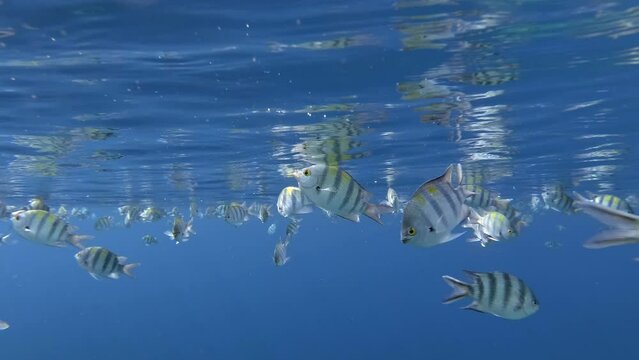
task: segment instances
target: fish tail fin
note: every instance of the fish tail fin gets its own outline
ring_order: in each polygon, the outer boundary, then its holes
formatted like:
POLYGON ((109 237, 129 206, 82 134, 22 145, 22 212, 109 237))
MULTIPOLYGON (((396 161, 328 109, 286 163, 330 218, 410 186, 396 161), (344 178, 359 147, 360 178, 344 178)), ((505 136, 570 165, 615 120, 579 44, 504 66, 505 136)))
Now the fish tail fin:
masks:
POLYGON ((474 208, 470 207, 468 207, 469 211, 468 216, 468 222, 471 224, 479 224, 480 219, 481 221, 481 217, 479 214, 474 208))
POLYGON ((85 247, 80 243, 84 241, 93 239, 94 237, 90 235, 72 235, 69 240, 72 245, 78 248, 82 249, 85 247))
POLYGON ((172 232, 167 230, 167 231, 164 232, 164 234, 171 238, 173 240, 175 240, 175 237, 172 232))
POLYGON ((450 276, 445 275, 441 278, 454 290, 449 297, 443 300, 443 304, 449 304, 456 301, 461 299, 467 296, 471 293, 471 285, 465 283, 450 276))
POLYGON ((10 234, 9 234, 2 236, 0 239, 0 243, 3 244, 7 245, 11 242, 9 240, 10 234))
POLYGON ((193 228, 193 218, 191 218, 187 224, 185 229, 185 233, 187 236, 188 238, 189 233, 192 234, 196 235, 196 233, 193 228))
POLYGON ((609 230, 601 232, 583 244, 584 247, 590 249, 598 249, 622 245, 639 243, 639 230, 625 229, 616 229, 614 230, 609 230))
POLYGON ((135 268, 141 266, 141 263, 133 263, 131 264, 127 264, 123 266, 122 271, 124 274, 132 278, 134 278, 132 271, 135 268))

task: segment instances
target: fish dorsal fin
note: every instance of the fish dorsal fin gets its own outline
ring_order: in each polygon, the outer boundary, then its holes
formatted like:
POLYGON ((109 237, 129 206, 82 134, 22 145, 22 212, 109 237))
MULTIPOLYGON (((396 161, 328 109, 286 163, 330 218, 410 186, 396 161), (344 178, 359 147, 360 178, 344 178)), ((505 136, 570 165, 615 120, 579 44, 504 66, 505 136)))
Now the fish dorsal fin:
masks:
POLYGON ((454 166, 452 163, 441 176, 432 179, 425 182, 415 191, 411 197, 412 198, 421 193, 425 192, 429 186, 438 183, 447 183, 452 184, 452 177, 454 166))
POLYGON ((119 256, 117 257, 118 263, 122 265, 126 263, 127 259, 127 257, 123 256, 119 256))

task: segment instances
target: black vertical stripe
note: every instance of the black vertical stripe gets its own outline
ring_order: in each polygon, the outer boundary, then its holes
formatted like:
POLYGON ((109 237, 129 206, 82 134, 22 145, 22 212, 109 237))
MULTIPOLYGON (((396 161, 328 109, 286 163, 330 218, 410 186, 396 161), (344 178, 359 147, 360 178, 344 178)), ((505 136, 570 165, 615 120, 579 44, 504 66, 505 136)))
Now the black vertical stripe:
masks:
MULTIPOLYGON (((348 214, 353 214, 351 213, 355 212, 357 206, 358 206, 361 195, 361 190, 359 186, 355 186, 357 184, 354 184, 355 189, 356 190, 356 194, 352 197, 354 200, 353 205, 352 205, 350 210, 349 210, 348 214)), ((352 183, 355 183, 353 180, 352 183)))
POLYGON ((435 212, 436 217, 435 221, 431 221, 431 223, 436 224, 437 224, 439 220, 441 220, 444 227, 448 229, 448 222, 444 215, 443 217, 443 212, 441 208, 435 199, 428 193, 424 193, 423 195, 427 202, 432 207, 435 212))
POLYGON ((476 299, 477 299, 479 303, 483 303, 484 302, 483 299, 485 291, 485 287, 484 285, 483 278, 475 275, 477 287, 478 291, 476 299))
MULTIPOLYGON (((31 225, 34 226, 29 229, 33 232, 34 236, 38 237, 39 233, 45 222, 49 214, 44 214, 40 219, 38 223, 37 224, 33 224, 31 225)), ((47 240, 46 238, 45 241, 47 240)))
POLYGON ((502 273, 504 284, 505 289, 504 294, 503 304, 503 308, 507 308, 510 298, 511 298, 512 288, 511 276, 510 275, 506 273, 502 273))
MULTIPOLYGON (((328 165, 323 168, 324 170, 322 172, 318 181, 316 184, 316 186, 323 187, 325 179, 326 179, 329 169, 328 165)), ((322 167, 317 168, 318 169, 322 167)))
MULTIPOLYGON (((55 233, 56 229, 60 226, 61 222, 61 220, 60 219, 56 217, 46 237, 47 241, 54 240, 53 236, 55 233)), ((56 239, 55 239, 56 241, 58 240, 56 239)))
POLYGON ((335 197, 338 192, 341 183, 342 177, 341 171, 337 169, 336 173, 335 178, 331 187, 331 191, 328 198, 327 204, 330 204, 335 197))
POLYGON ((497 281, 496 277, 494 273, 489 273, 487 274, 489 285, 489 303, 488 301, 489 306, 493 306, 496 297, 497 287, 497 281))
POLYGON ((63 240, 63 239, 66 240, 70 237, 67 231, 68 231, 69 224, 65 222, 61 229, 61 230, 54 240, 55 241, 57 242, 63 240))
POLYGON ((344 198, 338 208, 341 212, 346 205, 347 205, 353 194, 353 192, 355 188, 355 181, 350 181, 345 195, 344 198))
POLYGON ((517 306, 514 309, 519 310, 523 308, 525 302, 526 294, 528 290, 523 280, 519 279, 518 280, 519 286, 519 290, 517 306))
POLYGON ((455 192, 454 188, 449 184, 444 184, 439 186, 448 204, 452 210, 452 212, 456 217, 459 213, 460 208, 461 204, 455 201, 451 195, 451 193, 455 192))
POLYGON ((89 251, 91 263, 90 264, 90 268, 94 271, 96 270, 98 263, 100 253, 101 253, 99 248, 91 248, 90 253, 89 251))
POLYGON ((107 270, 109 269, 111 261, 113 261, 114 255, 110 251, 104 250, 106 252, 106 256, 103 263, 102 262, 101 273, 104 274, 108 274, 107 270))

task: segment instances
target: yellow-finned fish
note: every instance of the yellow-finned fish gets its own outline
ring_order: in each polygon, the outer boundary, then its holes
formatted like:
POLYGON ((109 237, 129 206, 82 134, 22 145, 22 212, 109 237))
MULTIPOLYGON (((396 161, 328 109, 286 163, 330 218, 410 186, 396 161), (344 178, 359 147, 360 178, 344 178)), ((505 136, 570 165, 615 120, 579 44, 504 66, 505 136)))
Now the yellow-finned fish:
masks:
POLYGON ((124 274, 130 277, 133 277, 132 270, 141 265, 138 263, 126 264, 126 257, 120 256, 105 248, 101 247, 88 247, 76 253, 75 257, 79 265, 88 271, 93 278, 98 279, 101 277, 118 279, 120 274, 124 274))
POLYGON ((495 211, 490 211, 484 212, 483 216, 473 209, 471 207, 468 219, 468 224, 463 226, 471 228, 474 230, 475 238, 470 240, 470 242, 479 241, 484 248, 489 242, 493 241, 495 242, 504 239, 509 239, 517 235, 517 230, 512 225, 508 218, 502 213, 495 211))
POLYGON ((175 216, 171 230, 164 231, 164 234, 168 236, 178 244, 185 241, 189 239, 190 234, 195 234, 195 231, 193 229, 193 218, 190 219, 188 223, 185 224, 183 219, 180 215, 175 216))
POLYGON ((369 202, 371 195, 347 172, 336 166, 331 166, 318 164, 294 172, 294 175, 298 182, 301 193, 317 206, 325 210, 330 214, 334 214, 344 218, 359 223, 360 215, 363 214, 381 224, 381 212, 392 212, 393 209, 385 205, 376 205, 369 202))
POLYGON ((49 207, 45 204, 44 200, 38 197, 38 198, 31 199, 28 206, 29 210, 40 210, 49 211, 49 207))
POLYGON ((609 208, 622 211, 633 214, 634 212, 632 208, 629 203, 625 200, 614 195, 605 194, 607 195, 588 194, 592 200, 596 203, 609 208))
POLYGON ((57 216, 42 210, 20 210, 13 213, 11 219, 14 231, 24 238, 31 241, 50 246, 63 247, 69 244, 79 248, 83 248, 80 242, 93 238, 93 236, 85 235, 77 235, 73 234, 74 229, 70 224, 57 216))
POLYGON ((231 203, 225 208, 224 213, 224 220, 229 223, 235 226, 240 226, 245 222, 249 220, 249 213, 244 203, 241 204, 237 203, 231 203))

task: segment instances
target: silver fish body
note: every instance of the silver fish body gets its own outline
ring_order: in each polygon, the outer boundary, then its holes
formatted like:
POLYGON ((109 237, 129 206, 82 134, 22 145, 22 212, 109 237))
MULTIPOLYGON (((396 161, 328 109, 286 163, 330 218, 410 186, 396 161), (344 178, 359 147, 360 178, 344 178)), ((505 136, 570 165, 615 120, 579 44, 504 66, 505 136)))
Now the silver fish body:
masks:
POLYGON ((109 216, 104 216, 97 219, 94 225, 95 230, 100 231, 108 229, 112 227, 113 225, 113 217, 109 216))
POLYGON ((289 261, 290 257, 288 257, 287 252, 287 247, 289 243, 288 238, 288 237, 283 240, 284 241, 279 241, 276 245, 274 250, 273 259, 274 264, 279 267, 284 265, 289 261))
POLYGON ((531 289, 520 279, 510 274, 502 272, 495 272, 487 273, 464 271, 475 281, 471 284, 466 283, 449 276, 443 276, 444 281, 455 290, 450 297, 444 300, 444 304, 448 304, 466 297, 471 297, 474 301, 463 309, 492 314, 499 317, 512 320, 517 320, 525 318, 537 312, 539 308, 539 302, 531 289))
POLYGON ((603 206, 608 207, 612 209, 622 211, 633 214, 634 212, 632 208, 629 203, 625 200, 614 195, 592 195, 591 197, 592 201, 603 206))
POLYGON ((483 213, 483 215, 479 215, 475 210, 471 208, 466 227, 471 227, 474 231, 476 239, 470 241, 479 241, 483 247, 492 241, 495 242, 504 239, 509 239, 517 235, 516 229, 514 229, 509 220, 504 214, 496 211, 488 211, 483 213))
POLYGON ((461 186, 453 187, 452 182, 452 172, 456 169, 458 179, 461 179, 461 166, 450 165, 444 174, 421 185, 415 192, 405 206, 402 220, 401 243, 424 247, 430 247, 450 241, 462 235, 463 233, 452 234, 452 230, 464 220, 469 215, 469 209, 465 202, 467 194, 461 186))
POLYGON ((389 212, 393 210, 383 205, 374 205, 369 202, 371 195, 347 172, 336 166, 318 164, 293 172, 298 182, 301 193, 317 206, 330 213, 355 222, 359 222, 361 213, 381 224, 381 212, 389 212))
POLYGON ((77 247, 82 247, 80 241, 91 239, 92 236, 73 234, 73 227, 68 223, 57 216, 43 210, 20 210, 13 213, 11 219, 14 231, 22 237, 28 240, 38 243, 50 246, 63 247, 70 243, 77 247))
POLYGON ((226 208, 224 212, 224 219, 226 222, 235 226, 239 226, 243 224, 249 220, 249 214, 248 210, 245 205, 246 204, 230 203, 226 208))
POLYGON ((284 217, 290 217, 294 215, 299 215, 312 212, 312 202, 307 197, 302 194, 301 190, 297 187, 290 186, 283 189, 278 196, 277 207, 278 212, 284 217))
POLYGON ((575 212, 574 200, 564 191, 563 187, 559 186, 553 187, 546 187, 541 195, 547 207, 557 211, 566 213, 570 214, 575 212))
POLYGON ((102 247, 88 247, 75 254, 75 258, 79 265, 89 272, 94 278, 103 277, 117 279, 121 273, 131 277, 132 277, 131 270, 141 264, 126 264, 126 258, 119 256, 107 249, 102 247))
POLYGON ((188 223, 185 223, 182 217, 178 215, 179 216, 175 216, 171 229, 164 232, 164 234, 168 236, 178 244, 182 242, 188 241, 190 234, 195 234, 195 231, 193 229, 193 219, 191 218, 188 223))
POLYGON ((639 244, 639 215, 632 214, 627 212, 611 208, 587 199, 576 192, 575 194, 576 199, 575 206, 604 224, 608 225, 610 229, 601 232, 588 240, 584 243, 584 247, 592 249, 596 249, 631 244, 639 244))

